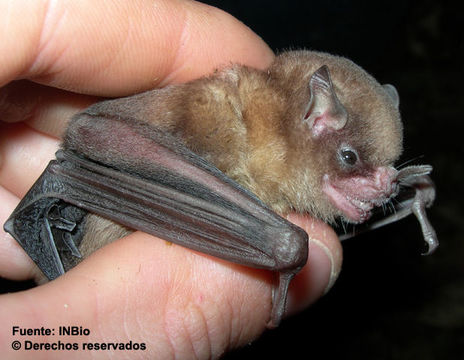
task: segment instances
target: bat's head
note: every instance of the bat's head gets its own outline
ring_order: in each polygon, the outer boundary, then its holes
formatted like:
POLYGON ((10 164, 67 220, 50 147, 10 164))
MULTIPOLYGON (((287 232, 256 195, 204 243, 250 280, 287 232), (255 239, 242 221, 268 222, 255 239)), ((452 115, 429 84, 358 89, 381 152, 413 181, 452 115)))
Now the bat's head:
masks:
POLYGON ((349 222, 358 223, 367 220, 373 207, 382 205, 397 193, 397 170, 392 166, 402 152, 402 125, 398 109, 399 99, 395 88, 390 85, 381 85, 357 65, 346 59, 325 54, 309 52, 290 53, 277 61, 288 62, 284 69, 286 78, 290 79, 287 88, 294 100, 288 110, 289 118, 285 121, 294 123, 287 127, 296 151, 295 161, 292 187, 297 186, 302 189, 294 200, 297 210, 310 212, 329 222, 340 216, 349 222))

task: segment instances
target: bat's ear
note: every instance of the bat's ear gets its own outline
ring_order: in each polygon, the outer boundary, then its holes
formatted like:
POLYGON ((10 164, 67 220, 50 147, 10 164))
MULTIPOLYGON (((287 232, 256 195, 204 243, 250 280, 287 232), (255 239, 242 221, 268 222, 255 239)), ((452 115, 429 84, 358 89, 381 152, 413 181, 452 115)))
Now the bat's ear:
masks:
POLYGON ((394 86, 390 84, 383 84, 382 86, 383 88, 391 98, 392 99, 394 104, 397 109, 399 108, 399 102, 400 104, 399 96, 398 92, 394 86))
POLYGON ((347 120, 347 111, 337 98, 330 76, 328 67, 324 65, 314 72, 309 82, 310 94, 310 100, 303 121, 308 123, 313 136, 317 137, 326 132, 342 129, 345 125, 347 120))

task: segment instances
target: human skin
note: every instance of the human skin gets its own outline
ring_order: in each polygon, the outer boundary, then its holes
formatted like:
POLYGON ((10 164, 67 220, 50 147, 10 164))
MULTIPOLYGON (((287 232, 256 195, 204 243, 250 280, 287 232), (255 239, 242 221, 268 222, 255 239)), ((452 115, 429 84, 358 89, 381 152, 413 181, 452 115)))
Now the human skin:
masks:
MULTIPOLYGON (((2 65, 0 69, 0 202, 0 224, 4 222, 21 198, 53 157, 59 143, 59 137, 70 116, 103 97, 123 96, 152 88, 190 80, 236 62, 265 69, 272 61, 274 55, 264 42, 248 28, 226 13, 203 4, 187 1, 116 1, 109 3, 101 1, 15 1, 0 1, 0 21, 2 65)), ((25 337, 12 336, 12 326, 27 328, 70 326, 81 326, 90 329, 90 335, 73 337, 53 336, 33 337, 34 342, 133 342, 146 343, 146 350, 130 352, 131 357, 216 358, 228 350, 251 342, 263 332, 271 310, 271 294, 274 277, 270 272, 247 268, 192 251, 140 232, 136 232, 98 251, 75 268, 54 281, 27 291, 0 296, 0 348, 11 358, 30 357, 31 351, 12 351, 12 340, 24 341, 25 337)), ((334 282, 341 267, 342 253, 338 238, 328 226, 305 216, 293 214, 288 219, 307 230, 310 239, 308 263, 291 284, 288 303, 289 313, 295 313, 317 300, 334 282)), ((12 238, 0 229, 0 277, 16 280, 31 278, 34 267, 32 262, 12 238)), ((120 351, 90 352, 94 358, 127 357, 129 352, 120 351)), ((34 358, 62 358, 63 353, 58 351, 34 351, 34 358)), ((82 358, 80 351, 66 351, 66 358, 82 358)))

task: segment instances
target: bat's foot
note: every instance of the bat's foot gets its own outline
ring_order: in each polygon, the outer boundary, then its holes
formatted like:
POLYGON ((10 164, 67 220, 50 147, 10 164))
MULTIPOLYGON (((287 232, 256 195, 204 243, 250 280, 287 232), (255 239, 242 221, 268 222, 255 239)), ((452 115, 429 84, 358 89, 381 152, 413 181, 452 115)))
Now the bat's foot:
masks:
POLYGON ((277 288, 273 292, 273 297, 271 315, 270 320, 267 324, 267 328, 272 329, 277 327, 280 323, 285 312, 286 308, 286 304, 288 289, 290 283, 294 276, 295 276, 296 272, 292 271, 293 272, 283 272, 279 273, 279 283, 277 288))
POLYGON ((418 220, 420 224, 423 233, 424 239, 428 246, 428 250, 423 255, 428 255, 434 252, 438 246, 439 242, 437 236, 433 227, 429 221, 426 214, 425 208, 426 204, 426 200, 421 192, 417 191, 416 197, 413 202, 412 207, 412 211, 418 220))

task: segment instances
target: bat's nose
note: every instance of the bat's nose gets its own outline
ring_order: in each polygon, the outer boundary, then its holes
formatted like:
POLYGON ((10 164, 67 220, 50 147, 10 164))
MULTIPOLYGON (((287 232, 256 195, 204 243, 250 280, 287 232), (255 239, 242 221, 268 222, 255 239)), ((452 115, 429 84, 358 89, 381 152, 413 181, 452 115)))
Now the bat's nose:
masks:
POLYGON ((396 169, 392 167, 378 167, 374 175, 375 180, 375 184, 378 189, 383 192, 388 196, 389 196, 395 192, 397 188, 397 183, 396 178, 398 173, 396 169))

